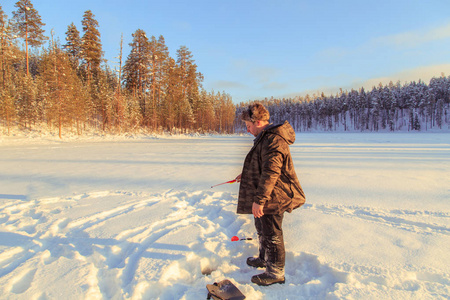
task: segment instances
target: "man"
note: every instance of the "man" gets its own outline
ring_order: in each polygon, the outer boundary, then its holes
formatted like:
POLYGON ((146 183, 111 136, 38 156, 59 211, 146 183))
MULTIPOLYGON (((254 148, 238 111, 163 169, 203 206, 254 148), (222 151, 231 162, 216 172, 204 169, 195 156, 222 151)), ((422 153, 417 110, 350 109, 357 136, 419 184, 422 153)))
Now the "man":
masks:
POLYGON ((254 145, 245 158, 242 173, 235 178, 240 184, 237 214, 253 214, 255 219, 255 225, 259 240, 259 256, 247 258, 247 264, 253 267, 267 268, 265 272, 252 277, 252 282, 264 286, 285 282, 284 270, 285 264, 285 252, 282 227, 283 215, 285 211, 291 212, 305 203, 305 196, 295 172, 289 146, 295 142, 295 133, 291 125, 287 122, 280 125, 269 124, 270 113, 263 105, 256 103, 249 106, 241 115, 241 119, 245 122, 248 132, 255 136, 254 145))

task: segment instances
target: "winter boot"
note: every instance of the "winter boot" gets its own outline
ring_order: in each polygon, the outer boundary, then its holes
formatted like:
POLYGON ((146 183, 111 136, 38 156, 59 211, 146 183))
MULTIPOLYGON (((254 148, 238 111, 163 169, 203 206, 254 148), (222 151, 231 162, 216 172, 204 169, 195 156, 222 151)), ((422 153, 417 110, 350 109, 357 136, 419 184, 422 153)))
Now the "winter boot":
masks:
POLYGON ((258 257, 249 257, 247 260, 247 265, 252 266, 250 267, 261 268, 266 268, 266 262, 262 259, 258 257))
POLYGON ((266 272, 264 272, 264 273, 253 276, 251 280, 254 283, 261 286, 268 286, 274 284, 284 284, 285 282, 285 278, 284 276, 280 277, 275 277, 272 275, 266 272))

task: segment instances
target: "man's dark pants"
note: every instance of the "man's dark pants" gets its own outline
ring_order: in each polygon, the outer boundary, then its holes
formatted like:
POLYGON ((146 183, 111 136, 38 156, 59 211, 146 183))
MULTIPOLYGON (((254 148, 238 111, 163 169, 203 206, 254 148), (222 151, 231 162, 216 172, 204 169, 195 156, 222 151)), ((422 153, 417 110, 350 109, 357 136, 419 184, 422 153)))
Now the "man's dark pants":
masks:
POLYGON ((259 249, 260 250, 259 257, 265 261, 267 265, 266 272, 275 277, 284 277, 285 257, 285 252, 283 234, 282 228, 283 214, 265 215, 260 218, 255 218, 255 225, 259 239, 260 246, 259 249))

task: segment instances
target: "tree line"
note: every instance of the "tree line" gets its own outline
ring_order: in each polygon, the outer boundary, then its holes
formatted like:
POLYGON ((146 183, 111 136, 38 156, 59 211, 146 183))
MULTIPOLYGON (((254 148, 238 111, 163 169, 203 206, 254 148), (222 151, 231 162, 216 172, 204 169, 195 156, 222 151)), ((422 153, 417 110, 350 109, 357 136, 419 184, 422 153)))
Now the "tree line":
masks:
MULTIPOLYGON (((205 91, 202 86, 203 76, 197 69, 193 55, 186 46, 181 46, 176 52, 175 58, 171 57, 162 35, 148 37, 145 31, 138 29, 132 34, 131 50, 127 57, 123 57, 123 36, 119 44, 118 69, 112 70, 104 59, 99 26, 94 14, 88 9, 81 18, 81 33, 74 23, 68 24, 64 45, 52 35, 45 37, 41 17, 29 0, 19 0, 15 5, 13 16, 10 20, 0 7, 0 123, 7 133, 15 126, 24 129, 46 125, 49 130, 57 130, 61 137, 64 131, 82 134, 88 130, 93 130, 115 133, 137 132, 143 130, 150 132, 211 132, 228 133, 245 130, 239 118, 241 112, 251 101, 234 105, 231 96, 224 92, 205 91)), ((421 81, 402 84, 398 82, 374 87, 369 92, 364 89, 338 92, 335 96, 315 95, 285 99, 267 98, 261 101, 270 110, 272 123, 280 123, 287 119, 297 131, 405 131, 439 129, 449 129, 450 78, 443 75, 427 84, 421 81)))
MULTIPOLYGON (((450 129, 450 76, 446 77, 442 74, 439 78, 432 78, 428 85, 421 80, 403 84, 399 82, 395 84, 391 82, 387 85, 380 84, 367 92, 363 87, 359 90, 343 91, 334 96, 317 95, 284 99, 267 98, 261 101, 268 109, 271 115, 271 123, 282 123, 287 119, 297 132, 302 131, 368 131, 372 132, 383 131, 425 131, 433 129, 450 129)), ((248 106, 248 102, 237 105, 237 116, 248 106)), ((243 131, 242 122, 237 118, 235 122, 236 131, 243 131)))
POLYGON ((213 132, 228 133, 234 131, 235 108, 230 95, 224 92, 205 91, 202 86, 203 76, 197 69, 193 55, 186 46, 181 46, 176 52, 176 58, 171 57, 162 35, 158 38, 150 37, 141 29, 137 29, 132 35, 131 50, 125 60, 123 56, 123 35, 119 45, 118 69, 112 70, 104 59, 98 21, 90 10, 85 12, 81 19, 82 31, 80 32, 74 22, 68 25, 64 44, 54 38, 53 33, 45 37, 44 25, 40 16, 30 0, 19 0, 15 5, 16 9, 13 13, 13 17, 9 20, 0 5, 0 122, 9 134, 11 127, 16 126, 25 129, 46 124, 49 130, 58 130, 60 138, 64 130, 81 134, 87 130, 97 130, 115 133, 133 132, 141 130, 152 132, 213 132), (23 41, 23 47, 18 46, 23 41))

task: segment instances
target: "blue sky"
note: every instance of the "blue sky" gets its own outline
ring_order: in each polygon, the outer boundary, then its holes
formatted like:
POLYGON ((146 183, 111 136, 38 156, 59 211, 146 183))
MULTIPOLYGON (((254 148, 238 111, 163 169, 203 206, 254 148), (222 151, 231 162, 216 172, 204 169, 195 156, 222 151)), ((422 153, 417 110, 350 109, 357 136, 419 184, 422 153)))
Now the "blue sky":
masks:
MULTIPOLYGON (((421 79, 428 83, 431 77, 450 74, 450 1, 446 0, 339 0, 283 0, 273 1, 257 0, 191 0, 187 1, 153 0, 79 0, 73 1, 31 0, 41 16, 48 37, 52 29, 63 45, 67 26, 72 22, 82 31, 81 21, 85 10, 91 10, 98 21, 105 57, 114 69, 122 32, 124 37, 124 61, 128 55, 132 34, 138 29, 144 30, 149 37, 163 35, 172 57, 176 58, 176 50, 183 45, 191 51, 199 71, 206 77, 202 85, 207 91, 226 92, 237 102, 275 97, 279 98, 323 92, 327 95, 337 93, 339 89, 348 90, 363 87, 368 89, 381 83, 386 84, 391 80, 405 82, 421 79)), ((5 13, 11 18, 16 0, 3 0, 1 5, 5 13)))

